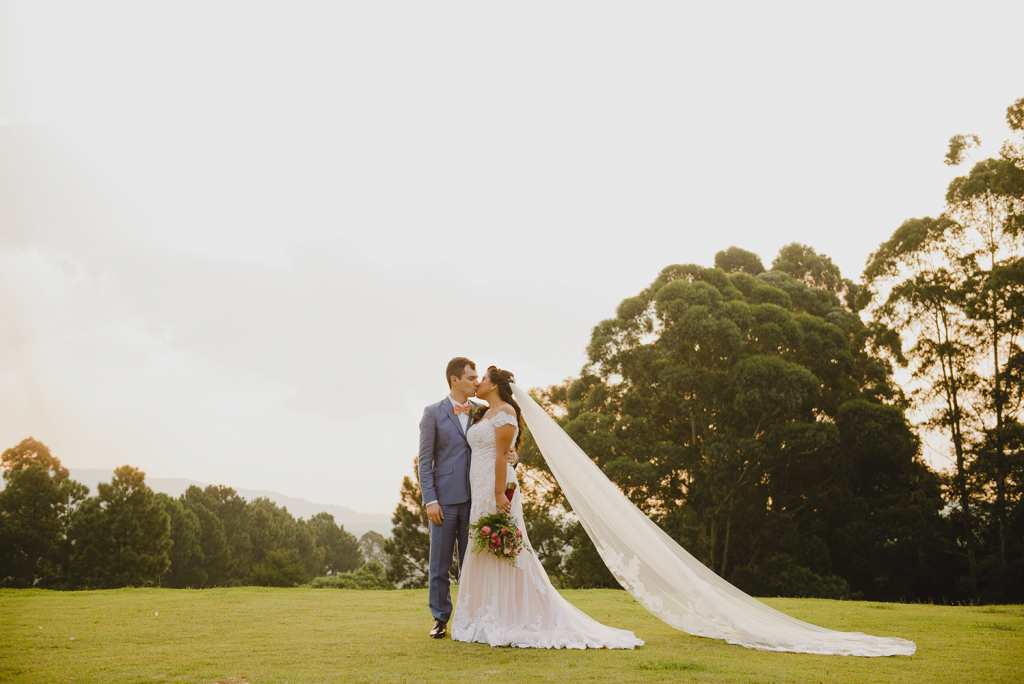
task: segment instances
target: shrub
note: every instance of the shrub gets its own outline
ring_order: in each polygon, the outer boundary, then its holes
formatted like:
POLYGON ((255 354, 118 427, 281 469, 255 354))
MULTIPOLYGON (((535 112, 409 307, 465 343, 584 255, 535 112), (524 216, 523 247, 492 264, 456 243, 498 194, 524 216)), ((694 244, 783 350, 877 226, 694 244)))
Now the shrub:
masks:
POLYGON ((382 564, 376 560, 372 560, 353 571, 315 578, 307 585, 313 588, 360 589, 396 589, 395 584, 387 580, 386 572, 382 564))

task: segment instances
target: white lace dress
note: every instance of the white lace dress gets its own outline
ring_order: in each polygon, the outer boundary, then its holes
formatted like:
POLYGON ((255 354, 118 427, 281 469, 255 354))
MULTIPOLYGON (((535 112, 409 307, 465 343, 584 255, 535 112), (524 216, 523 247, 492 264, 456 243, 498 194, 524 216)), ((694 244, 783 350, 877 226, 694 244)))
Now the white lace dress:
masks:
MULTIPOLYGON (((453 640, 486 643, 492 646, 513 646, 525 648, 633 648, 644 644, 632 632, 603 625, 573 606, 556 591, 532 549, 525 528, 518 486, 512 502, 512 512, 521 531, 527 548, 519 554, 515 567, 485 552, 467 552, 460 576, 457 600, 453 615, 451 634, 453 640)), ((495 428, 509 424, 518 426, 515 415, 499 412, 491 418, 486 418, 471 426, 467 434, 472 451, 470 474, 471 488, 471 524, 483 516, 497 512, 494 493, 495 471, 495 428)), ((514 469, 509 466, 506 480, 518 482, 514 469)))

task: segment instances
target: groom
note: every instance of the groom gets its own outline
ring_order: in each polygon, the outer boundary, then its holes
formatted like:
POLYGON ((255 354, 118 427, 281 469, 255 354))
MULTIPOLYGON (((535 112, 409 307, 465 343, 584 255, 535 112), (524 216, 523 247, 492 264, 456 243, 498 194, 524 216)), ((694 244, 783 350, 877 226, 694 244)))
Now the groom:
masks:
MULTIPOLYGON (((470 509, 470 471, 471 449, 466 436, 475 408, 482 405, 470 401, 480 383, 475 364, 467 358, 457 356, 449 362, 446 371, 450 394, 440 401, 425 408, 419 427, 420 431, 418 469, 423 500, 430 523, 429 587, 429 606, 435 622, 428 635, 434 638, 445 638, 447 623, 452 613, 449 574, 456 546, 461 570, 468 544, 470 509)), ((513 467, 519 458, 511 450, 507 458, 513 467)))

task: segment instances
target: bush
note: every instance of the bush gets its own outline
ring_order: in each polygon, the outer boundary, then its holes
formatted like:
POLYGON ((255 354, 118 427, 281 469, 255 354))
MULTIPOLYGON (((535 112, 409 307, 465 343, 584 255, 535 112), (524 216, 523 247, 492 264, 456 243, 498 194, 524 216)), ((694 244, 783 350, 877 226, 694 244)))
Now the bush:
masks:
POLYGON ((372 560, 353 571, 315 578, 307 585, 313 588, 360 589, 379 589, 386 590, 395 589, 396 585, 388 580, 383 566, 378 560, 372 560))

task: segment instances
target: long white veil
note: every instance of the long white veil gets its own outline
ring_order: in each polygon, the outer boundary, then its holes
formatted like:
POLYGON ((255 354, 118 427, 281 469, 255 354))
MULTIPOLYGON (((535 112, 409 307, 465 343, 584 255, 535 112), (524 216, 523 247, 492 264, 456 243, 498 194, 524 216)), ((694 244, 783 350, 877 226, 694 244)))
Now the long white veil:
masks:
POLYGON ((683 549, 637 508, 529 395, 513 383, 512 388, 533 437, 562 490, 605 563, 622 586, 649 611, 672 627, 697 636, 722 639, 729 643, 762 650, 862 656, 912 655, 916 650, 914 642, 902 639, 877 637, 857 632, 837 632, 792 618, 752 598, 715 574, 683 549))

